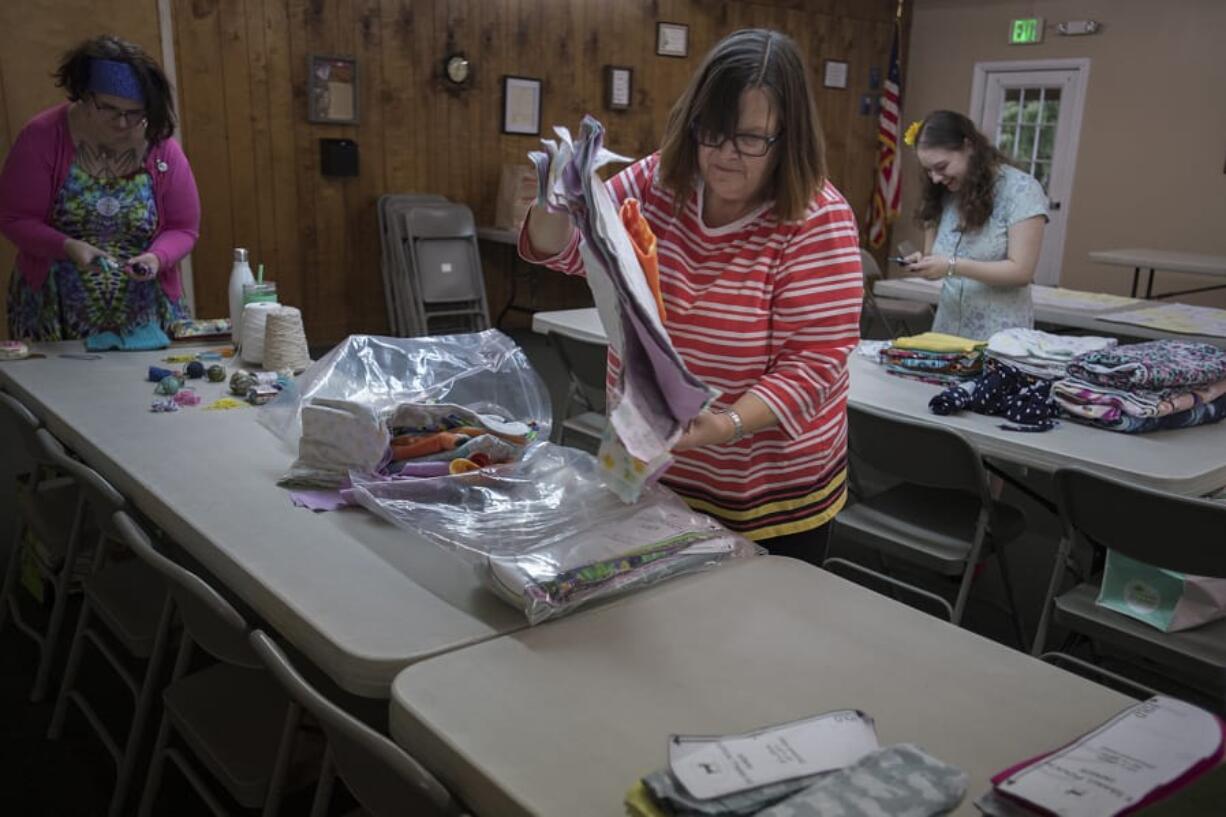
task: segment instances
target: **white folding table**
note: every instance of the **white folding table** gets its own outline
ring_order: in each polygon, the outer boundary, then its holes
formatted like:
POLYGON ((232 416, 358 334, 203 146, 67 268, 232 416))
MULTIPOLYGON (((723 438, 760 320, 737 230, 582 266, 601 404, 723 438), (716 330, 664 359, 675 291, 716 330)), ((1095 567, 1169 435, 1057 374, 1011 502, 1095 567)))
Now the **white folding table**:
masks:
MULTIPOLYGON (((82 353, 81 342, 35 345, 47 358, 0 363, 0 385, 42 419, 51 432, 107 478, 132 503, 344 689, 361 696, 386 698, 394 675, 410 663, 525 627, 525 616, 481 587, 472 568, 438 547, 358 509, 319 514, 292 506, 287 492, 275 485, 296 455, 257 422, 255 407, 213 412, 194 406, 169 414, 150 413, 154 384, 144 381, 149 365, 169 366, 161 361, 169 352, 105 353, 97 360, 67 359, 58 355, 82 353)), ((189 381, 208 402, 227 394, 225 384, 189 381)))
POLYGON ((910 742, 969 773, 970 788, 956 814, 976 814, 970 802, 987 788, 989 777, 1013 763, 1061 745, 1094 727, 1132 702, 1120 694, 884 597, 825 571, 791 559, 762 557, 664 584, 578 616, 497 639, 413 665, 395 679, 389 722, 393 737, 442 778, 476 814, 486 817, 621 817, 625 792, 642 776, 666 765, 669 735, 737 733, 837 709, 857 708, 874 718, 881 745, 910 742))
POLYGON ((1226 256, 1143 248, 1124 248, 1089 252, 1091 260, 1105 264, 1132 268, 1134 273, 1131 291, 1133 297, 1137 296, 1141 271, 1146 269, 1149 273, 1144 298, 1157 299, 1226 288, 1226 282, 1203 287, 1167 292, 1155 295, 1153 291, 1155 275, 1158 270, 1194 274, 1226 279, 1226 256))

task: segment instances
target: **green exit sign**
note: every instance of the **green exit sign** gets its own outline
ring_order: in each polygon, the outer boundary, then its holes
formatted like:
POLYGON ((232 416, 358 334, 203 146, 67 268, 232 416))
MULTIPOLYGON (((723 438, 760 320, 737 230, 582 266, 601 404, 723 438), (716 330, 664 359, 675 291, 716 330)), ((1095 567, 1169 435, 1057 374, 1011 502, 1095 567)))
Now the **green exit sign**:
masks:
POLYGON ((1011 21, 1009 44, 1035 44, 1042 42, 1043 28, 1043 18, 1019 18, 1011 21))

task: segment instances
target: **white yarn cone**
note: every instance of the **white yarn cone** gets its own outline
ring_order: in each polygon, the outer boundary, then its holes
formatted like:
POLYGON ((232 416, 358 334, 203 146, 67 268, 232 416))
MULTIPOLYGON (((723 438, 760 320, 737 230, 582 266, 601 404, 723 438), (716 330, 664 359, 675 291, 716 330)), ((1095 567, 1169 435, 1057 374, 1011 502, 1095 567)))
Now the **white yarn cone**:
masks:
POLYGON ((257 302, 248 304, 244 308, 241 329, 242 333, 241 354, 243 361, 256 365, 262 365, 265 352, 265 337, 266 321, 269 314, 280 308, 278 304, 267 302, 257 302))
POLYGON ((290 306, 282 306, 267 315, 265 331, 263 360, 265 369, 279 371, 290 370, 296 373, 305 369, 311 362, 300 310, 290 306))

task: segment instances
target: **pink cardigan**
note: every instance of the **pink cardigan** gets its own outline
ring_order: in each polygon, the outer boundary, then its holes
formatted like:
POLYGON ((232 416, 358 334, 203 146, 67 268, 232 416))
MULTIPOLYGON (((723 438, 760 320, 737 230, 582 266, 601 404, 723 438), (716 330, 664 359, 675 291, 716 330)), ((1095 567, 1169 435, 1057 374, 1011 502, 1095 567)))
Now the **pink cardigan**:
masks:
MULTIPOLYGON (((19 133, 0 172, 0 232, 18 247, 17 267, 33 291, 43 287, 53 261, 67 257, 62 247, 68 237, 50 225, 56 199, 75 156, 75 147, 68 127, 67 102, 37 114, 19 133)), ((152 181, 159 222, 149 250, 159 259, 159 281, 168 298, 176 301, 183 292, 177 263, 191 251, 199 235, 200 207, 196 184, 187 160, 176 140, 166 139, 151 147, 144 163, 152 181)))

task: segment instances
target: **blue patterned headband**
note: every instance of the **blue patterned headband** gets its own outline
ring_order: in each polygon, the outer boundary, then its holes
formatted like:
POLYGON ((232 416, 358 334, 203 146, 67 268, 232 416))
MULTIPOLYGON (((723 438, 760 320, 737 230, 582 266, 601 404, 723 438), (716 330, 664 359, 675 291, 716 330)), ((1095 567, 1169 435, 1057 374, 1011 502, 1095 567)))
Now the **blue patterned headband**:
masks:
POLYGON ((143 104, 145 100, 141 85, 134 69, 128 63, 107 59, 91 58, 89 62, 90 72, 88 91, 125 98, 143 104))

